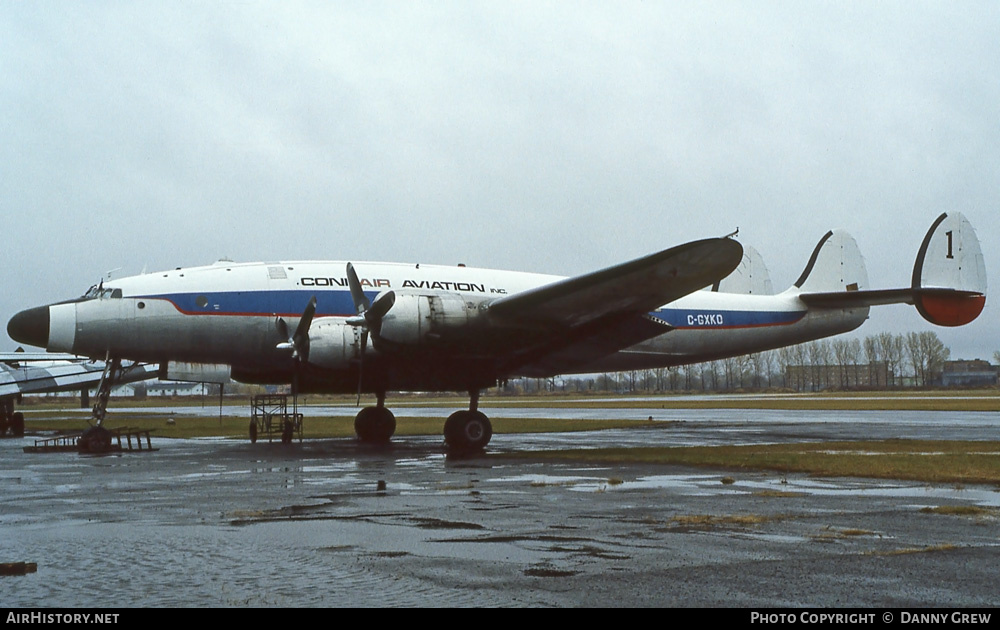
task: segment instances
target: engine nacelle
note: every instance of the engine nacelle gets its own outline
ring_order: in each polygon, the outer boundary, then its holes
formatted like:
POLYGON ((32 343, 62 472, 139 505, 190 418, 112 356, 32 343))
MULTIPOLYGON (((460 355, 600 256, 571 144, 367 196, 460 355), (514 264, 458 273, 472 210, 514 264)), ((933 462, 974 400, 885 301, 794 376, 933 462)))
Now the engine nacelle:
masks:
POLYGON ((392 344, 413 345, 436 343, 449 334, 467 325, 478 316, 480 311, 476 305, 468 302, 460 294, 446 293, 427 295, 397 293, 394 304, 382 320, 377 339, 392 344))
POLYGON ((309 330, 309 349, 308 362, 317 366, 330 369, 340 369, 348 367, 352 360, 356 359, 359 340, 359 329, 341 322, 317 320, 309 330))

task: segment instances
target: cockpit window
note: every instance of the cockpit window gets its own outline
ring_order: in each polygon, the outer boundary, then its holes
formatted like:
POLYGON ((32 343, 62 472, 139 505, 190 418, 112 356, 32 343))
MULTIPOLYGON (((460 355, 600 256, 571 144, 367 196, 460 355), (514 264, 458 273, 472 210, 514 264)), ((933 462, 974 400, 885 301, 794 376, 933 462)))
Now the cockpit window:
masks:
POLYGON ((89 288, 83 296, 84 299, 93 299, 98 298, 102 299, 111 298, 123 298, 122 290, 119 288, 104 288, 103 282, 89 288))

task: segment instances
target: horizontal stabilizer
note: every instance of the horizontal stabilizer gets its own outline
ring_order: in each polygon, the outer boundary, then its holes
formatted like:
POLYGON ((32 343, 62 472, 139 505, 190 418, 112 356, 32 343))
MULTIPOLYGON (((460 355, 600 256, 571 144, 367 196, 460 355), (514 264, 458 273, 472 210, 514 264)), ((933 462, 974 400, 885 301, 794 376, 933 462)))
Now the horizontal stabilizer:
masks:
POLYGON ((892 289, 843 292, 828 292, 801 294, 799 298, 808 305, 832 308, 850 308, 862 306, 875 306, 893 304, 908 304, 915 305, 920 300, 942 304, 950 302, 956 303, 977 298, 985 299, 981 293, 947 289, 930 288, 926 289, 892 289))

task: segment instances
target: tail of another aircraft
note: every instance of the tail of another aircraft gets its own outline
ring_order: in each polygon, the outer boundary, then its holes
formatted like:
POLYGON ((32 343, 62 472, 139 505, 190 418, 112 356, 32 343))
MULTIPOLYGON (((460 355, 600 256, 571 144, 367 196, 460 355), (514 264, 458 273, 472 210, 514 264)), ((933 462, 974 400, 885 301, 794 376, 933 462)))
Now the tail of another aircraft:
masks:
POLYGON ((975 231, 967 219, 960 213, 946 213, 938 217, 928 231, 920 247, 914 264, 911 287, 907 289, 867 290, 868 279, 863 259, 853 238, 841 231, 828 232, 817 246, 804 271, 792 289, 804 303, 815 308, 848 308, 897 303, 913 304, 927 321, 942 326, 960 326, 973 321, 983 310, 987 285, 984 261, 975 231))

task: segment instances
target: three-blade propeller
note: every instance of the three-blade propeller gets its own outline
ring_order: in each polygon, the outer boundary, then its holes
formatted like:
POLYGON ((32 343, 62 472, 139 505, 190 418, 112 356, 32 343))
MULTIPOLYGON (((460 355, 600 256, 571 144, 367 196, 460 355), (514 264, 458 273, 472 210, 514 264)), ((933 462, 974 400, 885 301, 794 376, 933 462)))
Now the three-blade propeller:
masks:
POLYGON ((299 386, 299 373, 302 362, 308 362, 309 348, 309 330, 316 311, 317 299, 314 295, 308 303, 301 317, 294 333, 290 336, 287 323, 281 316, 276 319, 276 326, 281 337, 288 340, 278 344, 277 348, 283 350, 291 350, 293 361, 292 381, 293 413, 297 413, 297 397, 299 386))
POLYGON ((308 361, 309 347, 309 330, 316 311, 317 299, 314 295, 307 305, 301 317, 293 335, 289 335, 287 322, 281 316, 277 319, 276 324, 279 334, 288 341, 277 344, 277 349, 292 350, 292 357, 298 361, 308 361))
POLYGON ((359 363, 358 404, 360 400, 363 375, 364 357, 366 352, 370 331, 379 332, 383 318, 395 303, 395 293, 391 291, 380 294, 373 303, 369 301, 363 290, 357 274, 352 264, 347 262, 346 271, 352 300, 354 304, 356 315, 347 320, 348 324, 362 329, 359 363))

